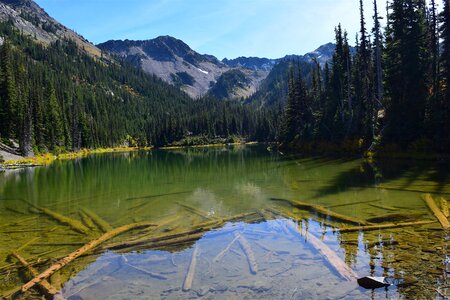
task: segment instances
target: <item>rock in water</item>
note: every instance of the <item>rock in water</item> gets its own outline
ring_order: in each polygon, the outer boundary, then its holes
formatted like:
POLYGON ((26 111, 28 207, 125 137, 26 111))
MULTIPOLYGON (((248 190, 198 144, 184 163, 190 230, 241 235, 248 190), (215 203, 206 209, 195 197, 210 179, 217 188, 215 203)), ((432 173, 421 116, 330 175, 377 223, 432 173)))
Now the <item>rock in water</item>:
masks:
POLYGON ((390 286, 391 284, 385 281, 385 277, 377 277, 365 276, 367 277, 359 278, 357 281, 360 286, 367 289, 373 289, 390 286))

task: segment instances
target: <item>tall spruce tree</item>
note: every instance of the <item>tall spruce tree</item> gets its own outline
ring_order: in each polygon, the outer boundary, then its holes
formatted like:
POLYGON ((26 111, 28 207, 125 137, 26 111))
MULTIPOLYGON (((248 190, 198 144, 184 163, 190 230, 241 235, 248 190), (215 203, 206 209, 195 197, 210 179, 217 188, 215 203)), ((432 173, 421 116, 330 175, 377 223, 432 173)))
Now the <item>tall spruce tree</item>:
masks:
POLYGON ((444 6, 443 10, 440 15, 440 19, 441 23, 440 31, 442 42, 441 67, 440 74, 443 83, 442 88, 442 101, 440 106, 442 113, 439 124, 443 130, 442 138, 441 143, 444 149, 450 146, 450 0, 444 0, 444 6))
POLYGON ((423 132, 425 109, 428 98, 428 82, 426 74, 429 64, 426 18, 424 0, 393 0, 389 6, 389 17, 386 32, 386 46, 385 57, 386 75, 387 115, 388 126, 386 132, 385 141, 389 143, 396 143, 403 147, 407 146, 417 139, 423 132))
POLYGON ((1 72, 0 91, 0 138, 5 139, 16 137, 16 125, 18 124, 16 116, 18 105, 16 85, 14 73, 13 56, 10 41, 5 41, 0 53, 0 68, 1 72))

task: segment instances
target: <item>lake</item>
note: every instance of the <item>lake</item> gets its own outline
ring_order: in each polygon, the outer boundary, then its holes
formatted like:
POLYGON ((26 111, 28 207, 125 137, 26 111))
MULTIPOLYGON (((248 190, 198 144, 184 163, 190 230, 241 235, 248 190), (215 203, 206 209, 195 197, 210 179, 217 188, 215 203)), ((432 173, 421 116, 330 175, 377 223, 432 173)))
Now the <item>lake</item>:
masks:
MULTIPOLYGON (((450 195, 450 165, 443 162, 391 161, 368 162, 360 159, 285 156, 266 150, 265 146, 256 145, 105 154, 73 160, 58 161, 48 166, 0 173, 0 295, 9 295, 33 277, 12 254, 19 255, 40 273, 60 259, 114 228, 142 222, 152 223, 117 235, 76 259, 51 276, 47 281, 67 299, 387 299, 396 298, 442 299, 450 293, 449 232, 444 230, 423 199, 426 193, 443 213, 450 195), (391 286, 374 289, 359 288, 356 278, 365 276, 384 276, 391 286)), ((40 298, 43 289, 33 288, 20 298, 40 298)))

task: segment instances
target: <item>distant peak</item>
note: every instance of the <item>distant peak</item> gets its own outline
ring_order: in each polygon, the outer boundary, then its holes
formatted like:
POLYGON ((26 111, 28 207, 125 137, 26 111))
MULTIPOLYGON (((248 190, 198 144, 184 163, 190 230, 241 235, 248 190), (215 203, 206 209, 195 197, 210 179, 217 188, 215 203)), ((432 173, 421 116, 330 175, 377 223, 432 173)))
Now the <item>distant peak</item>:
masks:
POLYGON ((32 5, 33 3, 33 1, 31 0, 0 0, 0 2, 4 3, 5 4, 13 7, 28 6, 32 5))

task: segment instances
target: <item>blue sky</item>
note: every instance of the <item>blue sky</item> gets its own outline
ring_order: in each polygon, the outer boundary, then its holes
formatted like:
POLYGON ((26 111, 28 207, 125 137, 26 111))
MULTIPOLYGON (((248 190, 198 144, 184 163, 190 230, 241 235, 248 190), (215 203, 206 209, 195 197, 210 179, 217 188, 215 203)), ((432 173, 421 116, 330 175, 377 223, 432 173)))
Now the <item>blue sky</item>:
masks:
MULTIPOLYGON (((97 43, 112 39, 150 39, 162 35, 170 35, 181 39, 198 52, 215 55, 219 58, 234 58, 240 56, 254 56, 274 58, 282 57, 287 54, 304 54, 334 39, 334 27, 340 22, 347 29, 352 43, 359 28, 359 0, 34 0, 52 16, 63 24, 81 34, 92 42, 97 43)), ((372 25, 372 0, 364 0, 368 27, 372 25)), ((385 0, 379 1, 381 14, 385 14, 385 0)))

